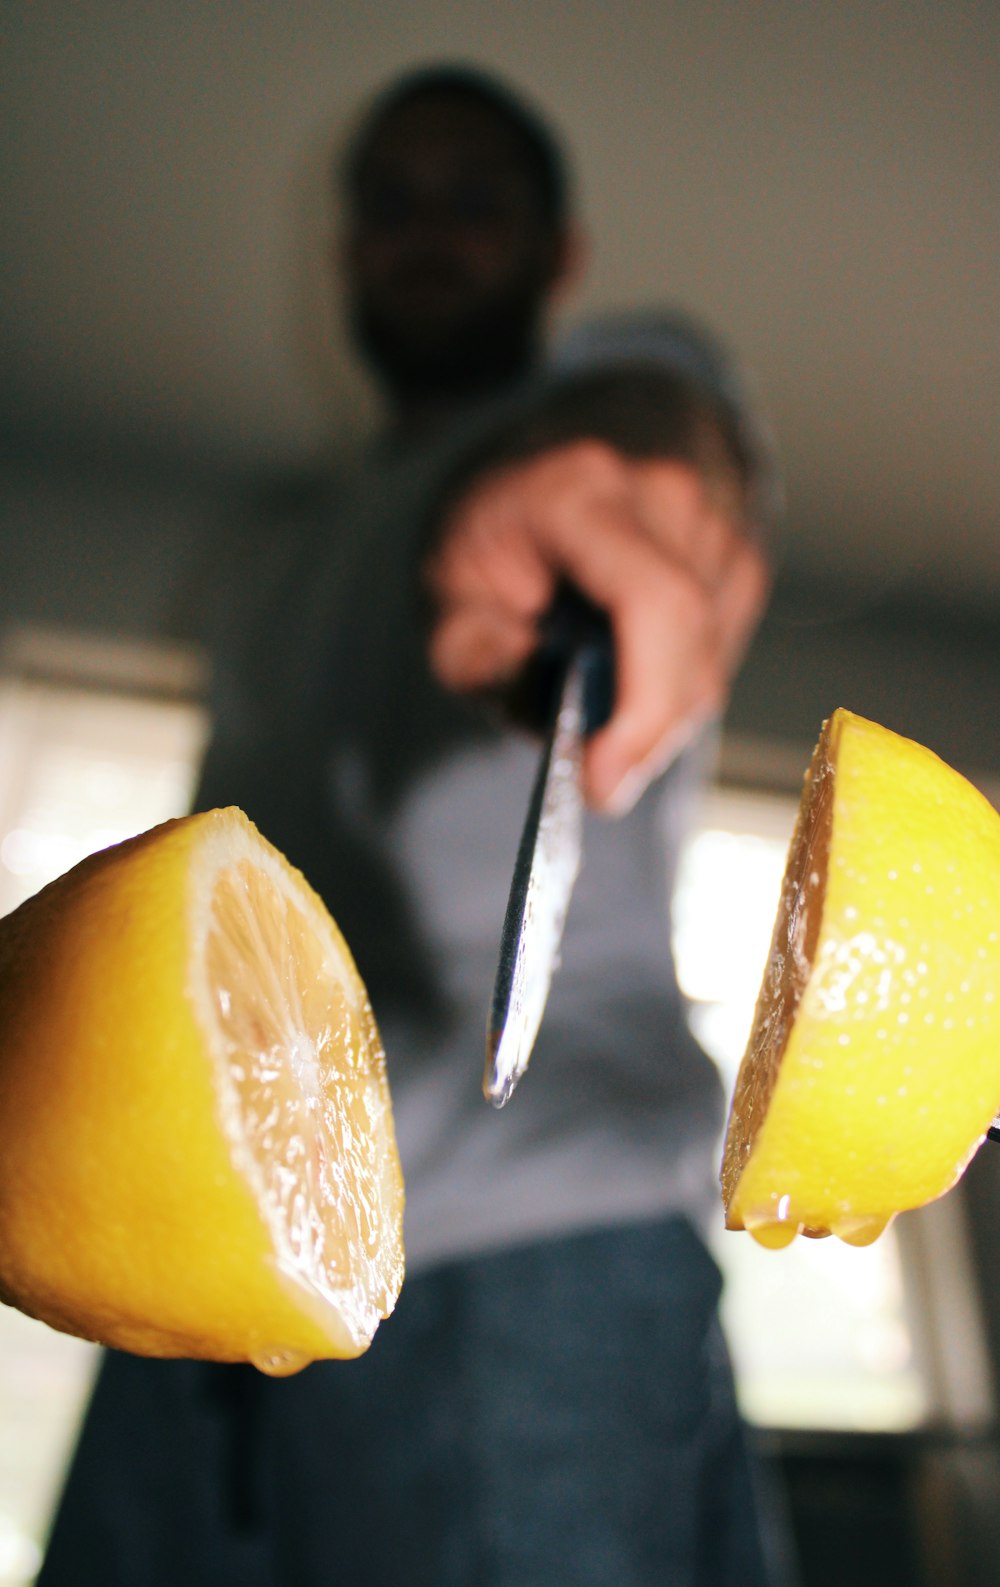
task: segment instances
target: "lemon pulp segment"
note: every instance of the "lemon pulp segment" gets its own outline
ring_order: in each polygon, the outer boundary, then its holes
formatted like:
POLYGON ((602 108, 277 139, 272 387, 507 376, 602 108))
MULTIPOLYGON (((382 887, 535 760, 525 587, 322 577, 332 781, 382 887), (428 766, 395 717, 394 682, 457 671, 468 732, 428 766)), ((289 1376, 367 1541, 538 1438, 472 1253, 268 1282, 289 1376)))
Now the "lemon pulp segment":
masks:
POLYGON ((357 979, 348 975, 343 946, 321 916, 305 916, 301 894, 290 895, 280 868, 261 865, 259 855, 223 869, 214 880, 203 951, 193 955, 203 977, 198 998, 217 1060, 223 1116, 239 1165, 249 1179, 272 1236, 278 1270, 322 1326, 347 1333, 349 1344, 361 1349, 390 1307, 401 1277, 401 1252, 384 1250, 378 1217, 389 1190, 383 1155, 377 1147, 387 1126, 386 1092, 372 1080, 371 1062, 381 1063, 380 1041, 370 1007, 357 979))

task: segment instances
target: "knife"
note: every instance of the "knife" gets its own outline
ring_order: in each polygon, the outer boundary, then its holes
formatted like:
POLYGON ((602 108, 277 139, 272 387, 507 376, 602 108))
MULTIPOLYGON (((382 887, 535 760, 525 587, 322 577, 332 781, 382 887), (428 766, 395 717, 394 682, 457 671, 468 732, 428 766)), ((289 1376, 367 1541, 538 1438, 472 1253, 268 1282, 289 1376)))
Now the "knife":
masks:
POLYGON ((527 1068, 555 973, 567 911, 581 861, 584 803, 580 785, 584 740, 610 717, 614 691, 611 631, 607 615, 571 586, 562 585, 543 623, 541 644, 519 687, 513 713, 523 719, 544 722, 544 741, 515 862, 511 888, 502 930, 496 978, 487 1026, 483 1095, 498 1108, 506 1104, 527 1068))

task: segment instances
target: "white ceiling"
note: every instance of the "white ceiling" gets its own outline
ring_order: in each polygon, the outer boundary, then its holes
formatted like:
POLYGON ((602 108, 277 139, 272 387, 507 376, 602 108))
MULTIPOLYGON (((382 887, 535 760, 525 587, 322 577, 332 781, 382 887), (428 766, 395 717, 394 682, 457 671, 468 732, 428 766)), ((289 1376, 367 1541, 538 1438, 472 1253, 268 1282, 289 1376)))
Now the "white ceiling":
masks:
POLYGON ((575 151, 593 251, 591 274, 572 311, 640 303, 681 304, 721 329, 756 370, 787 459, 791 568, 821 580, 870 581, 891 592, 1000 605, 1000 548, 996 532, 998 379, 997 198, 1000 7, 963 0, 624 0, 618 8, 592 0, 39 0, 8 0, 5 15, 3 206, 8 237, 0 270, 1 423, 9 436, 84 442, 108 451, 145 448, 183 469, 200 462, 239 469, 284 464, 354 430, 371 402, 344 350, 330 302, 325 167, 341 133, 367 94, 403 65, 458 56, 500 69, 546 105, 575 151))

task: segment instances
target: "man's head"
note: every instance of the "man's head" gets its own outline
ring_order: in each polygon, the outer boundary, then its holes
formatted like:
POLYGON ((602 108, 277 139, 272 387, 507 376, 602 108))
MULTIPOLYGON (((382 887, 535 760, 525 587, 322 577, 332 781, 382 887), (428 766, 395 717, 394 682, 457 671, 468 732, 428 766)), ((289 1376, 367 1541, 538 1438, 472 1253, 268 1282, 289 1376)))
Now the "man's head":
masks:
POLYGON ((562 153, 545 124, 503 85, 480 72, 444 66, 415 72, 389 88, 369 110, 349 149, 344 169, 347 224, 343 255, 351 326, 357 345, 399 406, 428 401, 452 402, 494 391, 526 372, 537 355, 548 301, 570 272, 574 250, 568 213, 568 180, 562 153))

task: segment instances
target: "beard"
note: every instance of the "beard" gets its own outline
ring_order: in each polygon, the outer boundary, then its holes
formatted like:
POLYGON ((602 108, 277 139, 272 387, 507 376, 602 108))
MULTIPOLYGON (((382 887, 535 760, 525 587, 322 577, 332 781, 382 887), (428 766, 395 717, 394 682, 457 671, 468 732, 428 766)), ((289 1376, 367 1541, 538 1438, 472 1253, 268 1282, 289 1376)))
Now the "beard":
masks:
POLYGON ((456 400, 484 395, 509 385, 526 376, 537 362, 541 341, 546 292, 532 272, 531 278, 517 280, 486 297, 462 294, 460 281, 452 295, 438 287, 421 301, 419 282, 410 295, 405 289, 392 300, 380 302, 362 292, 354 295, 349 314, 349 328, 355 346, 389 396, 398 402, 420 399, 456 400))

